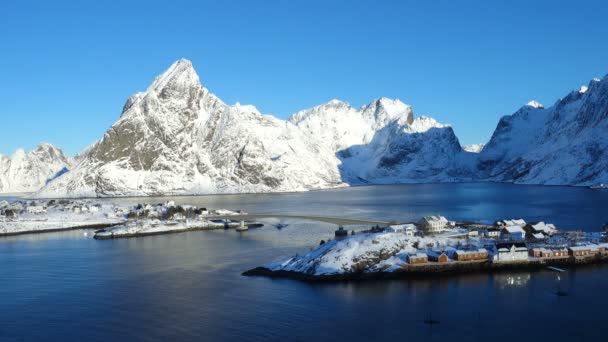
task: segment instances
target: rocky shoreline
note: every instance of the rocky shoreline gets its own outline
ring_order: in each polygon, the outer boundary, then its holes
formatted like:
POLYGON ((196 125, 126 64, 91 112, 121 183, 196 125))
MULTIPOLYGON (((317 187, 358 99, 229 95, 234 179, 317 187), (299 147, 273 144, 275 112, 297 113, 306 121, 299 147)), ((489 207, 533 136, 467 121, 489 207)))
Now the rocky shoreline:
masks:
POLYGON ((487 261, 474 261, 439 263, 431 263, 415 265, 404 265, 400 268, 391 272, 380 271, 368 272, 348 272, 332 274, 309 274, 301 272, 281 270, 272 270, 266 267, 257 267, 243 272, 242 276, 262 276, 272 278, 285 278, 311 282, 334 282, 391 279, 407 279, 451 276, 464 274, 485 273, 496 273, 506 271, 538 271, 551 266, 555 267, 574 268, 604 264, 608 264, 608 253, 584 257, 569 257, 544 259, 540 258, 527 261, 499 262, 487 261))
POLYGON ((213 230, 224 229, 228 229, 223 225, 207 225, 196 226, 192 226, 168 230, 150 231, 142 231, 131 233, 127 233, 113 234, 113 233, 106 235, 97 234, 101 231, 96 232, 93 239, 100 240, 106 240, 126 238, 130 238, 148 236, 169 234, 186 232, 191 231, 213 230))
POLYGON ((122 223, 96 223, 98 224, 93 224, 79 225, 59 228, 39 229, 28 230, 7 232, 0 232, 0 237, 4 237, 20 235, 33 234, 40 234, 47 233, 68 231, 77 230, 84 230, 103 229, 113 227, 122 223))

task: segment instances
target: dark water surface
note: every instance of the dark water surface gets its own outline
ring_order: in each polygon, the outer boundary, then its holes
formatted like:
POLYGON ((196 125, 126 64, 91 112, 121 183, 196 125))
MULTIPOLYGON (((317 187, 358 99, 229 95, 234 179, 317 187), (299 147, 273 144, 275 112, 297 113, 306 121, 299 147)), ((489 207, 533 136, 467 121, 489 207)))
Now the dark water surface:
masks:
MULTIPOLYGON (((313 222, 285 220, 290 225, 280 231, 270 225, 240 234, 234 231, 193 232, 130 239, 95 241, 85 230, 0 238, 0 341, 27 340, 121 341, 126 340, 159 341, 201 340, 258 341, 277 340, 284 341, 389 340, 478 341, 543 340, 568 341, 588 339, 606 340, 603 323, 608 302, 608 267, 587 267, 559 274, 547 271, 468 275, 447 278, 324 284, 241 276, 242 271, 276 259, 307 251, 321 240, 332 237, 335 226, 313 222), (567 297, 558 297, 553 294, 558 287, 569 292, 567 297), (430 317, 442 323, 430 327, 423 323, 430 317)), ((215 208, 243 209, 251 213, 307 214, 404 221, 413 220, 425 214, 440 213, 457 220, 492 220, 508 217, 551 221, 563 229, 598 230, 603 222, 608 220, 608 191, 565 187, 520 186, 501 184, 445 184, 428 185, 376 186, 293 194, 174 197, 175 202, 215 208)), ((125 203, 140 203, 143 199, 120 199, 125 203)), ((153 204, 167 198, 145 199, 153 204)))

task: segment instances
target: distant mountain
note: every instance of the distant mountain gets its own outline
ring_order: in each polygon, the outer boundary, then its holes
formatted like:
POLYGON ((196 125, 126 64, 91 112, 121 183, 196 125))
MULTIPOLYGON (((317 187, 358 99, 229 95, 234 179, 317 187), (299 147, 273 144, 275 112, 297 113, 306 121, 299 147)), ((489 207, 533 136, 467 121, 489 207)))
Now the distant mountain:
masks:
POLYGON ((362 184, 480 181, 498 181, 523 183, 589 185, 608 182, 607 163, 608 103, 607 79, 594 81, 548 108, 533 101, 510 116, 501 119, 489 143, 462 147, 452 128, 427 117, 415 118, 412 108, 398 100, 379 98, 358 109, 337 100, 295 113, 287 121, 261 114, 255 107, 248 105, 228 105, 203 87, 190 61, 181 59, 153 81, 146 91, 131 96, 124 105, 121 116, 99 141, 88 147, 75 158, 77 167, 49 182, 36 195, 42 197, 115 196, 298 191, 362 184))
POLYGON ((462 147, 465 151, 473 153, 480 153, 483 149, 485 145, 483 144, 470 144, 472 145, 467 145, 462 147))
POLYGON ((601 79, 594 79, 588 85, 570 93, 547 109, 537 102, 533 101, 524 106, 512 115, 504 117, 500 120, 490 141, 479 155, 478 168, 478 177, 487 180, 534 184, 594 185, 608 182, 608 106, 608 76, 601 79))
POLYGON ((108 196, 294 191, 345 186, 351 183, 418 181, 421 175, 427 180, 445 180, 450 169, 447 165, 462 150, 451 128, 427 118, 414 119, 412 108, 399 101, 382 98, 358 109, 337 100, 295 114, 286 121, 262 114, 254 106, 227 105, 202 86, 190 61, 179 60, 153 82, 145 92, 135 94, 129 98, 118 121, 109 129, 101 140, 88 148, 75 169, 53 181, 40 191, 39 196, 108 196), (439 153, 434 156, 424 156, 425 153, 439 153))
POLYGON ((26 152, 22 149, 18 149, 14 154, 9 157, 0 155, 0 193, 8 193, 35 192, 45 185, 49 181, 67 171, 73 166, 73 160, 65 155, 62 150, 48 143, 42 143, 30 152, 26 152))

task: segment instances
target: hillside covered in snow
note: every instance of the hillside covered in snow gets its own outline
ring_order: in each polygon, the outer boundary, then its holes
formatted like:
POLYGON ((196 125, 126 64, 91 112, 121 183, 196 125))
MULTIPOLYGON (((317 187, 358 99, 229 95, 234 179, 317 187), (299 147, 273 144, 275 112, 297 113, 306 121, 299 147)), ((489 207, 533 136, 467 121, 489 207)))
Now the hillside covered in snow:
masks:
POLYGON ((129 97, 119 118, 100 140, 85 149, 75 158, 77 165, 70 171, 57 176, 59 170, 68 169, 74 162, 64 156, 47 168, 21 152, 10 158, 21 162, 7 162, 8 157, 0 157, 0 191, 33 191, 43 187, 35 196, 42 197, 118 196, 299 191, 364 184, 483 181, 493 181, 541 184, 594 185, 608 182, 608 140, 602 138, 608 133, 608 78, 593 80, 589 85, 571 93, 548 108, 532 101, 512 115, 503 117, 488 144, 462 147, 452 128, 429 117, 415 117, 411 107, 396 99, 378 98, 359 108, 338 100, 297 112, 285 120, 261 113, 252 105, 226 104, 202 85, 190 61, 181 59, 156 78, 146 90, 129 97), (23 169, 37 171, 19 172, 23 169))
POLYGON ((153 82, 145 92, 135 94, 128 99, 118 120, 106 133, 103 138, 88 149, 75 169, 51 182, 37 194, 42 197, 106 196, 296 191, 344 186, 354 183, 384 183, 452 180, 454 170, 450 167, 463 151, 451 128, 424 117, 414 119, 411 107, 397 100, 380 98, 358 109, 336 100, 295 114, 286 121, 262 114, 251 105, 227 105, 203 87, 190 61, 179 60, 153 82))
POLYGON ((513 114, 501 119, 490 141, 480 153, 478 164, 478 178, 484 180, 511 182, 527 184, 576 185, 595 185, 608 182, 608 107, 608 75, 602 79, 594 79, 588 85, 573 91, 550 107, 546 108, 533 100, 513 114))
POLYGON ((18 149, 10 156, 6 156, 0 155, 0 193, 14 193, 33 192, 38 190, 51 180, 72 168, 74 163, 72 159, 66 156, 62 150, 48 143, 42 143, 36 147, 33 151, 26 152, 22 149, 18 149))

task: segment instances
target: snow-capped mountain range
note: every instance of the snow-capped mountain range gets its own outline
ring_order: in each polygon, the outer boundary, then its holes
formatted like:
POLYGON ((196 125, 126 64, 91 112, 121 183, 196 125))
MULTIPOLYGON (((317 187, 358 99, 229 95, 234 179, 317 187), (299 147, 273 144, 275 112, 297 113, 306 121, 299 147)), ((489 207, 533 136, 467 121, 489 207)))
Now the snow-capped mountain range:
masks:
MULTIPOLYGON (((294 113, 287 121, 263 114, 251 105, 227 105, 203 86, 190 61, 181 59, 153 81, 147 90, 129 97, 118 120, 100 140, 79 154, 75 162, 69 160, 64 167, 72 169, 49 182, 35 194, 40 197, 117 196, 297 191, 363 184, 478 181, 497 181, 550 184, 592 185, 608 181, 606 143, 601 137, 608 129, 608 79, 594 80, 588 86, 572 93, 548 109, 533 101, 512 115, 501 119, 488 145, 461 146, 451 127, 424 116, 415 118, 411 107, 398 100, 379 98, 358 109, 338 100, 294 113)), ((55 176, 38 176, 34 179, 49 179, 55 176)))
POLYGON ((537 102, 532 101, 513 114, 501 119, 490 141, 480 153, 478 162, 479 178, 486 180, 502 181, 531 184, 546 184, 595 185, 608 182, 608 106, 608 75, 602 79, 594 79, 588 85, 572 92, 549 108, 545 108, 537 102))
POLYGON ((0 155, 0 192, 7 193, 34 192, 38 190, 51 180, 72 168, 74 163, 73 159, 66 156, 61 149, 47 143, 41 143, 32 152, 26 152, 22 149, 18 149, 10 156, 6 156, 0 155))

